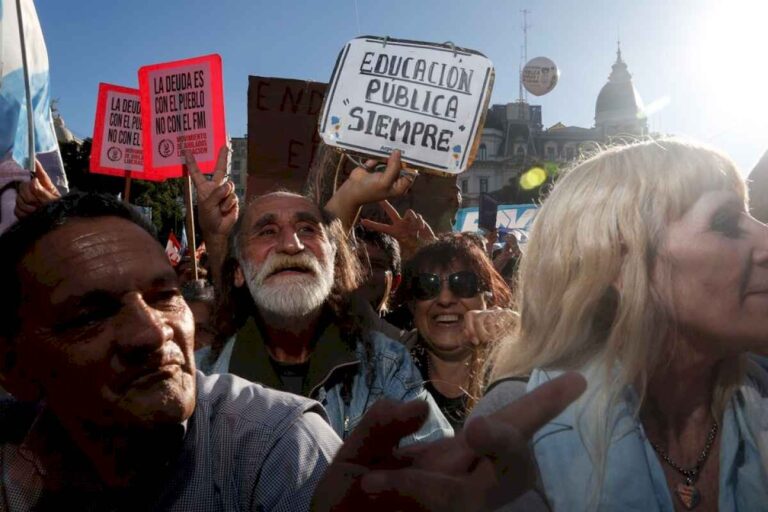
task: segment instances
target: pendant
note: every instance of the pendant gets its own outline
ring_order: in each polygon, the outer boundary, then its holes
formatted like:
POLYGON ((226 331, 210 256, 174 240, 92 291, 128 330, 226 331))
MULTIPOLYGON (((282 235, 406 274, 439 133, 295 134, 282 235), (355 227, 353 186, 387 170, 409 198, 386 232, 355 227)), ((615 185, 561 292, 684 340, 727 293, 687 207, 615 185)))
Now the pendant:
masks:
POLYGON ((700 494, 697 488, 693 485, 687 485, 683 483, 678 483, 676 487, 675 492, 686 509, 691 510, 699 504, 700 500, 700 494))

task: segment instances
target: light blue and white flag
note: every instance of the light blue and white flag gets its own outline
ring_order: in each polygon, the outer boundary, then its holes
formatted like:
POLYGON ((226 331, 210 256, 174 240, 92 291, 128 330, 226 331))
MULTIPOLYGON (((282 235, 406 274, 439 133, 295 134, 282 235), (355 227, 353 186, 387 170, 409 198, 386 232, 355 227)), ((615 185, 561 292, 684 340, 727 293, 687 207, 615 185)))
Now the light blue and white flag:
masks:
POLYGON ((188 244, 186 228, 186 222, 183 224, 181 236, 179 253, 183 257, 188 249, 188 244))
POLYGON ((0 198, 0 232, 16 220, 12 213, 16 190, 9 186, 13 181, 26 181, 31 178, 28 172, 29 152, 27 95, 17 5, 20 7, 32 107, 32 121, 34 128, 34 155, 42 164, 54 184, 64 193, 67 189, 67 182, 54 130, 50 107, 49 70, 47 51, 38 17, 32 0, 0 0, 0 188, 3 192, 0 198))

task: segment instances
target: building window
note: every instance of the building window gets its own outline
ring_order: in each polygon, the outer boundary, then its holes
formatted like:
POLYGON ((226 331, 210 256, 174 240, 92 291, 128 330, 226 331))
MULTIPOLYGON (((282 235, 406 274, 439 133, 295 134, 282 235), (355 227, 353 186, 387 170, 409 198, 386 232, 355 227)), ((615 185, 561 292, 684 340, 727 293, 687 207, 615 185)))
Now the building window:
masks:
POLYGON ((468 181, 467 179, 463 179, 461 182, 461 192, 464 194, 468 193, 468 181))
POLYGON ((567 146, 565 149, 566 156, 566 160, 573 160, 575 156, 574 149, 572 146, 567 146))
POLYGON ((487 158, 487 151, 486 146, 483 142, 483 144, 480 144, 478 152, 478 160, 486 160, 487 158))
POLYGON ((549 160, 555 160, 555 148, 551 145, 546 148, 546 158, 549 160))
POLYGON ((479 180, 480 189, 480 193, 488 192, 488 178, 486 177, 480 177, 479 180))
POLYGON ((516 149, 516 155, 519 156, 524 156, 525 154, 525 150, 523 146, 521 145, 519 145, 516 149))

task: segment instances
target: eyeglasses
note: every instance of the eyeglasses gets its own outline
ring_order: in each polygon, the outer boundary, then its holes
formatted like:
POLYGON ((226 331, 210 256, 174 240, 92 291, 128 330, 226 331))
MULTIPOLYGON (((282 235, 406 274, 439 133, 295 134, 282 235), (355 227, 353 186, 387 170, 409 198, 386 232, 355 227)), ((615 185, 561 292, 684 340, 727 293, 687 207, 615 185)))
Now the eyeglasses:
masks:
POLYGON ((450 291, 456 296, 460 298, 471 298, 477 295, 480 290, 480 282, 478 276, 474 272, 468 271, 461 271, 442 278, 438 275, 430 273, 421 273, 413 277, 410 284, 413 295, 417 300, 428 300, 433 299, 439 295, 441 291, 443 282, 447 281, 450 291))

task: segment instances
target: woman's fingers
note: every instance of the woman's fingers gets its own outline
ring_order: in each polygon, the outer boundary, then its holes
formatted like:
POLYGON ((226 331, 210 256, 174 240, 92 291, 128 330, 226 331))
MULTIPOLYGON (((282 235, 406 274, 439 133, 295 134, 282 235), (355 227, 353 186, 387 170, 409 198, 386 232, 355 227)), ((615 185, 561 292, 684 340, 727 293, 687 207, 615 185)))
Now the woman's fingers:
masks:
POLYGON ((362 219, 360 221, 364 228, 373 231, 384 233, 394 237, 398 235, 397 229, 391 224, 380 223, 367 219, 362 219))
POLYGON ((383 200, 378 203, 393 224, 402 219, 398 211, 394 208, 390 202, 386 200, 383 200))

